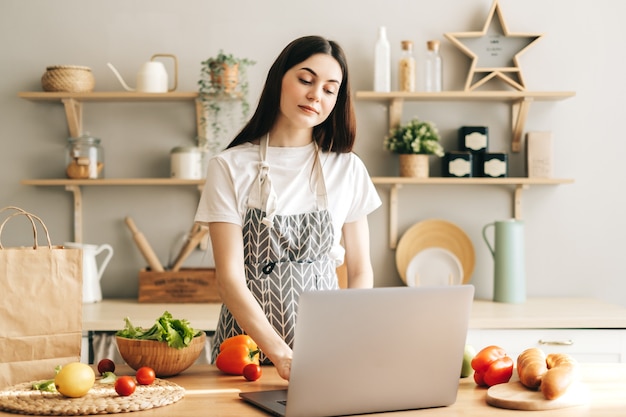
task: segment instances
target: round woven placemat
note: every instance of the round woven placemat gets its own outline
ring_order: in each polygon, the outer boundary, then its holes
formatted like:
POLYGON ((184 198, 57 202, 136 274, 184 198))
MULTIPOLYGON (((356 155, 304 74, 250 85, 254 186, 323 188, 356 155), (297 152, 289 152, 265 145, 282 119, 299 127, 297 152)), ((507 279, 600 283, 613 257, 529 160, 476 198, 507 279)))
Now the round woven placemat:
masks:
POLYGON ((152 385, 138 385, 134 393, 126 397, 119 396, 115 391, 113 384, 101 384, 97 382, 87 395, 79 398, 67 398, 58 393, 37 391, 32 389, 32 383, 26 383, 18 384, 0 391, 0 410, 25 415, 43 415, 66 416, 122 413, 145 410, 171 404, 183 398, 186 390, 175 383, 160 379, 156 379, 152 385))

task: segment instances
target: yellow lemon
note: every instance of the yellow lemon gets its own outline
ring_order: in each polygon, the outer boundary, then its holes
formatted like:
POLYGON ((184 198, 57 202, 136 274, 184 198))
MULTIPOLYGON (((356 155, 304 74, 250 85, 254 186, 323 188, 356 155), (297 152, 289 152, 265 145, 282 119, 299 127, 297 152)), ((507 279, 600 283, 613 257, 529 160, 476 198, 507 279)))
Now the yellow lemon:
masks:
POLYGON ((67 397, 71 397, 75 398, 84 396, 93 387, 95 380, 95 374, 91 367, 85 364, 77 362, 73 362, 63 366, 59 372, 55 377, 54 382, 58 392, 67 397))

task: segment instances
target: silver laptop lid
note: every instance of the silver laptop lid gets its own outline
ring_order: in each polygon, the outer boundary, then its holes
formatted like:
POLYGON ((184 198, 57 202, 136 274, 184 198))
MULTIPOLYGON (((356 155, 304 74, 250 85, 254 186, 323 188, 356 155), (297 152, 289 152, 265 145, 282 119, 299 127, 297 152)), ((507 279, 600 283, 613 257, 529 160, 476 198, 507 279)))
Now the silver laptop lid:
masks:
POLYGON ((307 292, 300 296, 286 414, 289 417, 305 416, 310 417, 343 415, 444 406, 455 403, 469 318, 474 291, 473 285, 434 287, 399 287, 307 292))

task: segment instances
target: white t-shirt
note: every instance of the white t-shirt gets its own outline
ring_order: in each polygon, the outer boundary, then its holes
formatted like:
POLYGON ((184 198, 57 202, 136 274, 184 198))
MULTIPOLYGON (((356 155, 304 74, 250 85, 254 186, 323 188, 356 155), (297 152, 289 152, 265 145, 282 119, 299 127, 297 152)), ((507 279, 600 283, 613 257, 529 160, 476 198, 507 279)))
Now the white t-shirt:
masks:
MULTIPOLYGON (((242 226, 244 217, 248 207, 248 198, 250 190, 258 175, 260 158, 259 145, 247 143, 226 150, 210 159, 208 163, 207 179, 194 220, 202 222, 223 222, 232 223, 242 226)), ((344 251, 340 244, 342 227, 346 223, 355 221, 370 213, 381 205, 381 201, 362 161, 353 153, 319 153, 327 192, 328 209, 331 214, 334 230, 334 243, 331 255, 338 265, 343 263, 344 251)), ((271 166, 268 173, 277 196, 276 214, 282 215, 300 214, 316 210, 316 187, 314 171, 315 145, 312 143, 302 147, 268 147, 266 161, 271 166)))

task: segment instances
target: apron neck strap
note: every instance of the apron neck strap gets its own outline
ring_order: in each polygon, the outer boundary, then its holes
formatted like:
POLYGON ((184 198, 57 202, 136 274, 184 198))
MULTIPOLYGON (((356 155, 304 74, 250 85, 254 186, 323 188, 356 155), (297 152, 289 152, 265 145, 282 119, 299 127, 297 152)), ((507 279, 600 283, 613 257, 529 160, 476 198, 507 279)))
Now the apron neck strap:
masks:
MULTIPOLYGON (((249 198, 249 203, 254 201, 259 203, 261 208, 265 213, 262 223, 269 227, 273 227, 273 219, 276 212, 277 200, 277 196, 273 187, 270 174, 270 167, 267 161, 267 156, 269 144, 269 132, 266 136, 261 138, 259 149, 258 176, 251 190, 249 198)), ((316 187, 316 202, 317 210, 326 210, 328 207, 327 193, 318 144, 314 141, 315 151, 314 172, 316 187)))

